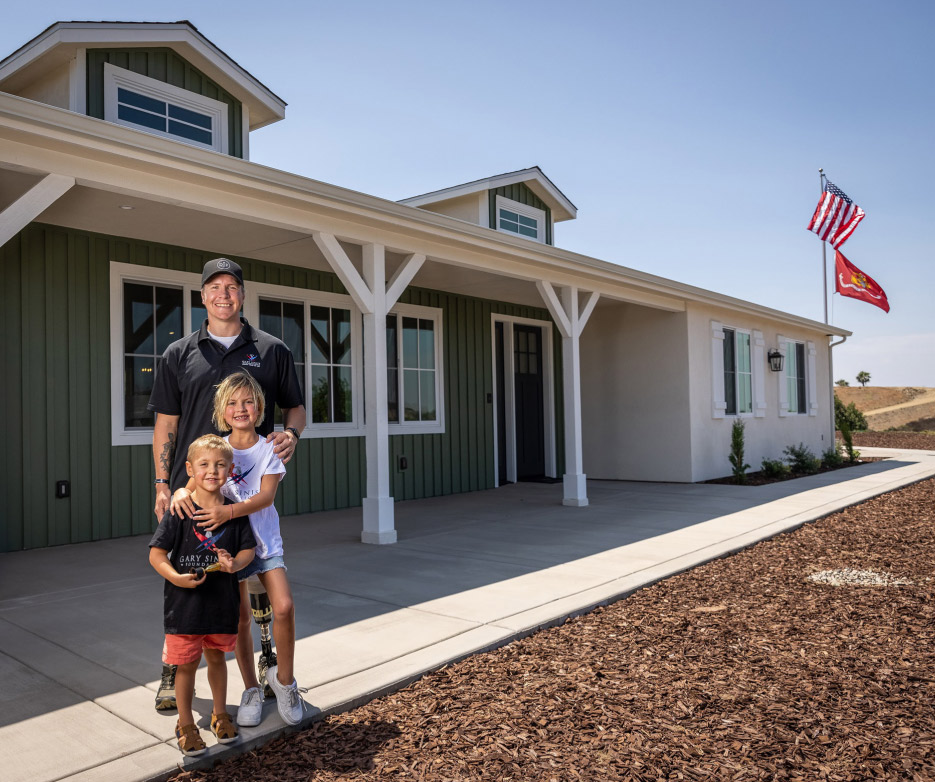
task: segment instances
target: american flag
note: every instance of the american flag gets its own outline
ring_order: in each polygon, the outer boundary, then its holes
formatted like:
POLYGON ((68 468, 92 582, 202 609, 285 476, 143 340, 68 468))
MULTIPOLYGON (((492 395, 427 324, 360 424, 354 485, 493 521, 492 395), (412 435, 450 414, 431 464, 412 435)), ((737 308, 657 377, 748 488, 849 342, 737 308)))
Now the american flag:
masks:
POLYGON ((824 190, 811 220, 808 226, 808 230, 813 231, 824 241, 828 241, 836 249, 842 245, 851 235, 859 222, 865 217, 865 212, 858 206, 839 188, 826 180, 824 190))

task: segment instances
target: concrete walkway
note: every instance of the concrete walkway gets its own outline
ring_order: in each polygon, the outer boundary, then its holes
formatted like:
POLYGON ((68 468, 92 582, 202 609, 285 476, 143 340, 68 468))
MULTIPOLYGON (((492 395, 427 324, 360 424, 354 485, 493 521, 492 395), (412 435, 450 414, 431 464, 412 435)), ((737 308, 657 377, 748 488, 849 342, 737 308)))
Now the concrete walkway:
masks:
MULTIPOLYGON (((935 475, 935 453, 861 449, 865 455, 886 455, 889 460, 763 487, 590 481, 587 508, 561 506, 561 484, 518 484, 490 491, 396 504, 399 543, 381 547, 359 544, 359 509, 288 518, 283 523, 289 573, 297 604, 296 678, 307 691, 307 721, 366 702, 450 661, 500 645, 660 579, 869 498, 935 475)), ((0 555, 0 752, 4 782, 162 780, 175 771, 183 759, 174 744, 175 714, 160 715, 152 707, 160 670, 162 585, 147 563, 147 537, 139 537, 0 555)), ((261 726, 243 731, 240 745, 213 746, 206 718, 200 721, 211 759, 265 743, 285 730, 272 701, 268 701, 261 726)), ((196 689, 195 713, 210 716, 209 688, 202 667, 196 689)), ((234 714, 241 690, 235 664, 230 660, 229 707, 234 714)))

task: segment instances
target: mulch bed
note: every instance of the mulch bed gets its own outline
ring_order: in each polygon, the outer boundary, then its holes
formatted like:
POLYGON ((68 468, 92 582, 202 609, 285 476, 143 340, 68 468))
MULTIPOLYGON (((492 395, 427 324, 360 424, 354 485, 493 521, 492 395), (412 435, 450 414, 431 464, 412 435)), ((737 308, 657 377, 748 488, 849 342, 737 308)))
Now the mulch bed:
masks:
POLYGON ((188 772, 174 778, 191 782, 301 780, 754 780, 935 780, 935 479, 882 496, 648 587, 610 606, 430 674, 406 688, 204 772, 188 772), (828 571, 859 575, 841 586, 808 579, 828 571))
POLYGON ((935 450, 935 432, 928 431, 924 432, 900 431, 870 432, 853 432, 853 442, 856 447, 881 447, 920 450, 935 450))

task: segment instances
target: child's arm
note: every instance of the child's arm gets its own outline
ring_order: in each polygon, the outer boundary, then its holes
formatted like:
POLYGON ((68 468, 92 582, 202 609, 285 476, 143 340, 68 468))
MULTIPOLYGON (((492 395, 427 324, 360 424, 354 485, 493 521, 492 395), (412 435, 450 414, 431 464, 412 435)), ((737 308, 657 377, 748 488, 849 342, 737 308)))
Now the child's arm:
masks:
MULTIPOLYGON (((206 575, 202 575, 200 579, 193 574, 181 574, 174 568, 169 559, 167 550, 151 546, 149 556, 150 563, 161 576, 174 585, 184 588, 195 588, 205 581, 206 575)), ((246 564, 253 559, 252 552, 250 558, 246 564)))
POLYGON ((272 473, 264 475, 261 479, 261 487, 258 493, 241 502, 233 504, 200 509, 192 518, 197 522, 198 526, 212 532, 217 528, 236 517, 242 517, 266 508, 273 504, 283 473, 272 473))
POLYGON ((235 573, 247 566, 255 558, 255 548, 241 549, 236 556, 232 558, 226 550, 217 548, 216 552, 221 571, 229 573, 235 573))

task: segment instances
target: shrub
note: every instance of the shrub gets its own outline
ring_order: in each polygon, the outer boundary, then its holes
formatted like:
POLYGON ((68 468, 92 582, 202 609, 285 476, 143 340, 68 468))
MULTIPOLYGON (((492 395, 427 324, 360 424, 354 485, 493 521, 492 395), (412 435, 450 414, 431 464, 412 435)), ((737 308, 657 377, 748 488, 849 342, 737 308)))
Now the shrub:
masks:
POLYGON ((841 446, 836 443, 834 446, 828 448, 823 452, 821 460, 822 467, 827 468, 836 468, 841 466, 844 462, 844 458, 841 452, 841 446))
POLYGON ((840 387, 849 387, 849 382, 845 379, 838 379, 834 384, 840 387))
POLYGON ((745 425, 742 420, 736 419, 733 423, 731 433, 731 443, 729 456, 729 460, 732 466, 732 470, 735 481, 739 484, 746 484, 746 470, 751 466, 744 462, 744 435, 745 425))
POLYGON ((860 452, 854 449, 853 444, 852 433, 850 428, 845 421, 844 424, 841 428, 841 432, 845 451, 847 455, 847 459, 851 464, 859 460, 860 452))
POLYGON ((821 460, 816 457, 804 443, 801 443, 797 446, 787 446, 784 450, 784 454, 792 472, 800 474, 813 474, 817 472, 821 465, 821 460))
POLYGON ((869 429, 865 416, 856 406, 853 402, 845 406, 843 402, 835 395, 834 403, 835 405, 835 428, 843 431, 843 425, 846 424, 851 431, 859 431, 869 429))
POLYGON ((788 477, 790 470, 788 466, 781 460, 773 460, 764 458, 761 463, 761 470, 764 476, 769 479, 782 479, 788 477))

